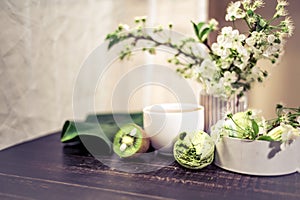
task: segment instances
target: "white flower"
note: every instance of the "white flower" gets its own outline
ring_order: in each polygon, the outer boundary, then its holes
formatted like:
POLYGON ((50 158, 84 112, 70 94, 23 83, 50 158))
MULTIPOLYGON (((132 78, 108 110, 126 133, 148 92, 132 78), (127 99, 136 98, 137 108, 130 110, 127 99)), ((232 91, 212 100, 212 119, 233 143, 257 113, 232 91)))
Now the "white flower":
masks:
POLYGON ((280 23, 280 25, 282 28, 283 33, 289 34, 287 35, 290 36, 292 35, 295 28, 293 22, 290 17, 286 17, 285 20, 280 23))
POLYGON ((230 34, 231 34, 233 30, 234 29, 230 26, 226 27, 223 27, 221 31, 221 32, 223 35, 230 34))
POLYGON ((258 8, 262 7, 264 5, 264 1, 260 0, 255 0, 253 4, 253 5, 255 9, 258 8))
POLYGON ((208 48, 202 43, 196 42, 192 42, 194 43, 191 43, 189 47, 193 53, 194 55, 199 56, 199 57, 205 59, 203 60, 207 59, 210 59, 209 55, 208 51, 209 52, 208 48))
POLYGON ((288 15, 288 13, 285 7, 288 6, 288 2, 285 0, 277 0, 276 12, 274 16, 276 17, 280 17, 288 15))
POLYGON ((225 86, 230 85, 235 82, 236 82, 238 78, 236 72, 233 71, 233 72, 226 71, 224 74, 224 84, 225 86))
POLYGON ((231 40, 232 38, 232 45, 231 45, 232 47, 230 48, 237 49, 240 47, 243 47, 242 41, 243 43, 246 38, 247 37, 243 34, 239 34, 239 31, 238 30, 234 30, 232 33, 231 40))
POLYGON ((126 30, 124 31, 129 31, 130 27, 126 24, 119 24, 118 29, 121 31, 126 30))
POLYGON ((246 44, 247 44, 251 47, 253 47, 256 43, 255 37, 250 37, 246 39, 246 44))
POLYGON ((297 129, 288 124, 288 125, 282 123, 280 126, 282 129, 282 133, 281 137, 282 143, 280 147, 283 151, 285 149, 289 142, 289 141, 297 139, 299 136, 300 138, 300 129, 297 129))
POLYGON ((300 132, 299 129, 297 129, 288 124, 289 125, 283 124, 279 125, 283 128, 282 137, 281 137, 283 142, 298 139, 296 138, 300 136, 300 132))
POLYGON ((252 2, 252 0, 243 0, 242 2, 242 6, 243 4, 244 9, 249 10, 250 8, 250 6, 252 2))
POLYGON ((267 126, 268 128, 267 123, 264 117, 261 117, 261 122, 258 124, 260 125, 259 128, 259 133, 257 134, 262 135, 266 135, 267 131, 267 126))
POLYGON ((219 25, 218 21, 213 18, 208 22, 209 27, 214 30, 217 30, 218 28, 218 23, 219 25))
POLYGON ((206 78, 211 78, 212 74, 214 74, 216 72, 217 68, 215 64, 212 60, 213 59, 207 58, 209 59, 204 59, 204 60, 201 64, 199 68, 196 69, 196 72, 201 74, 201 77, 206 78))
POLYGON ((216 81, 206 80, 205 82, 206 90, 207 94, 212 94, 216 96, 217 97, 219 97, 224 94, 224 86, 221 81, 217 82, 216 81))
POLYGON ((273 34, 269 34, 271 35, 268 35, 267 40, 270 44, 274 43, 274 42, 276 38, 273 34))
POLYGON ((262 79, 263 78, 263 74, 261 69, 257 66, 255 66, 251 69, 251 73, 248 75, 246 80, 248 81, 246 82, 251 82, 260 78, 262 79))
POLYGON ((227 69, 231 66, 232 62, 233 59, 229 57, 225 59, 220 59, 220 67, 223 69, 227 69))
POLYGON ((211 134, 210 132, 211 137, 215 143, 216 145, 219 142, 221 137, 223 136, 227 136, 226 134, 224 135, 225 132, 224 131, 223 127, 225 123, 225 120, 219 120, 218 122, 211 127, 211 134))
POLYGON ((217 43, 213 43, 211 49, 212 47, 212 50, 214 53, 222 58, 225 58, 229 56, 231 52, 230 51, 226 46, 226 43, 220 43, 222 44, 217 43))
POLYGON ((279 17, 283 16, 287 16, 288 14, 287 10, 283 7, 279 8, 281 9, 278 9, 275 15, 279 17))
POLYGON ((239 57, 242 57, 246 59, 247 62, 247 60, 249 55, 248 50, 247 48, 241 45, 240 45, 236 47, 237 52, 239 53, 239 57))
POLYGON ((278 54, 278 53, 280 50, 281 46, 279 44, 275 44, 277 45, 270 46, 267 48, 263 54, 263 56, 268 57, 266 58, 271 58, 271 56, 273 56, 277 54, 278 54))
POLYGON ((236 19, 240 19, 245 17, 246 15, 246 13, 240 8, 241 4, 240 0, 235 2, 230 2, 232 3, 228 6, 227 11, 227 13, 225 17, 226 21, 234 21, 236 19))
POLYGON ((243 44, 243 43, 246 38, 247 37, 243 34, 239 34, 239 31, 237 30, 233 30, 233 28, 231 27, 224 27, 223 29, 222 27, 221 33, 217 38, 217 42, 212 44, 212 51, 217 55, 221 57, 221 59, 226 59, 232 54, 231 49, 235 49, 236 50, 243 55, 240 56, 246 56, 248 55, 247 50, 244 49, 243 44))
POLYGON ((280 6, 287 6, 290 4, 285 0, 277 0, 277 4, 278 8, 280 6))
POLYGON ((261 0, 255 0, 253 3, 252 0, 245 0, 243 1, 242 2, 243 6, 245 10, 250 10, 254 11, 258 8, 262 7, 264 4, 265 3, 261 0))
POLYGON ((223 46, 227 48, 231 46, 230 45, 228 39, 230 38, 226 37, 224 36, 226 35, 219 35, 217 38, 217 42, 218 44, 222 44, 223 46))
POLYGON ((135 17, 134 19, 136 23, 142 22, 146 22, 147 18, 147 16, 137 16, 139 17, 135 17))

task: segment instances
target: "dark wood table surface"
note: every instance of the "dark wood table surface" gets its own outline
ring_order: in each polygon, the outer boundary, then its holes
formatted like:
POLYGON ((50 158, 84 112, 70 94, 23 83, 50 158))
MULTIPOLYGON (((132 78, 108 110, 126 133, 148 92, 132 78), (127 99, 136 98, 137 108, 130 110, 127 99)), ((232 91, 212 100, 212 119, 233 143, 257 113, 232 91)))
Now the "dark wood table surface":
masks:
POLYGON ((0 152, 0 199, 105 199, 216 199, 222 200, 227 199, 250 200, 261 199, 285 199, 289 200, 294 199, 300 199, 300 174, 295 173, 290 175, 275 177, 260 177, 237 174, 223 170, 213 165, 201 170, 190 170, 182 168, 175 162, 167 166, 152 172, 140 173, 127 173, 109 168, 93 157, 84 150, 75 146, 66 146, 60 143, 59 139, 60 135, 57 133, 25 143, 7 149, 0 152))

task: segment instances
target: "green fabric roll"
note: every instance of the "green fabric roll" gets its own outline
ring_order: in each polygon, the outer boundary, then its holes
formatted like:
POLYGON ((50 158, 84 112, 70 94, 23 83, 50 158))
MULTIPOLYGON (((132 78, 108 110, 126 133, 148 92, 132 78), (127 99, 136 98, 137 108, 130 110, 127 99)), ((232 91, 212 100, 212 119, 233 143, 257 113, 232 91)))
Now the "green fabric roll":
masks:
POLYGON ((64 143, 82 142, 87 148, 91 153, 98 154, 106 154, 112 152, 112 142, 115 135, 120 128, 118 127, 128 123, 134 123, 142 127, 142 113, 132 113, 130 114, 120 113, 117 114, 109 114, 89 115, 84 122, 67 121, 64 123, 61 135, 61 142, 64 143))

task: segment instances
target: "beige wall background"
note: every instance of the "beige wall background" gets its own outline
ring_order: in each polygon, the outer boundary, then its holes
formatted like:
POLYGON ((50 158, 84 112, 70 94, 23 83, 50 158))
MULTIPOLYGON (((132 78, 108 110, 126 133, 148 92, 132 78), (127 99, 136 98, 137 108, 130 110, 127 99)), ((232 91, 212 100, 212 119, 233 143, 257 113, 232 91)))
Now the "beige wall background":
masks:
MULTIPOLYGON (((167 25, 171 20, 179 33, 193 35, 189 20, 204 20, 206 16, 206 0, 142 0, 69 0, 65 1, 53 0, 0 0, 0 6, 0 103, 0 149, 4 148, 17 143, 44 135, 61 129, 64 121, 73 118, 72 101, 72 94, 76 78, 80 70, 81 64, 93 49, 103 42, 106 34, 114 30, 120 22, 127 23, 131 25, 135 16, 148 15, 152 24, 161 23, 167 25)), ((122 70, 116 70, 107 79, 112 82, 116 81, 121 75, 132 68, 134 64, 117 64, 122 66, 122 70)), ((152 88, 151 90, 157 89, 159 97, 154 100, 166 101, 172 99, 172 95, 166 93, 160 88, 152 88)), ((139 92, 132 100, 133 109, 140 109, 143 104, 139 103, 142 97, 139 92)), ((99 101, 110 102, 110 96, 103 95, 99 101)), ((106 107, 96 106, 96 111, 107 111, 106 107)), ((85 87, 89 87, 88 80, 85 87)), ((141 59, 150 60, 145 57, 141 59)))
MULTIPOLYGON (((293 36, 287 40, 285 52, 281 60, 276 66, 272 66, 269 62, 264 62, 258 63, 263 67, 271 69, 269 78, 262 84, 258 84, 254 86, 249 94, 249 107, 253 108, 260 109, 265 117, 268 118, 275 116, 275 107, 277 103, 284 103, 284 104, 292 107, 296 107, 300 106, 300 83, 299 85, 300 71, 299 59, 300 53, 300 11, 299 13, 300 4, 300 0, 287 0, 290 4, 288 7, 289 12, 294 22, 296 28, 293 36)), ((226 6, 232 0, 210 0, 209 13, 209 17, 213 17, 220 21, 220 26, 231 25, 230 23, 224 21, 226 6)), ((277 0, 265 0, 266 6, 259 11, 262 15, 271 17, 273 15, 277 0)))

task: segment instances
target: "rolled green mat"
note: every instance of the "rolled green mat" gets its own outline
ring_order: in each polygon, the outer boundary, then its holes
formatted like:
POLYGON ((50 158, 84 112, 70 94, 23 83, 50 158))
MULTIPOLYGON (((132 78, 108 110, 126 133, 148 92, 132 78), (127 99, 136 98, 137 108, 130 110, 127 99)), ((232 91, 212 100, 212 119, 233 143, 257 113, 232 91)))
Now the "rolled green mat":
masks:
POLYGON ((64 143, 82 142, 89 152, 96 155, 99 154, 110 154, 112 151, 112 142, 115 135, 119 129, 119 126, 123 125, 127 123, 133 122, 139 125, 143 124, 142 123, 142 113, 134 113, 130 114, 122 113, 116 114, 109 114, 89 115, 85 122, 66 121, 63 126, 61 137, 61 142, 64 143))
POLYGON ((97 123, 80 122, 70 121, 66 121, 63 127, 61 137, 61 142, 63 143, 82 142, 86 148, 91 152, 89 153, 98 154, 110 154, 112 150, 112 139, 114 135, 118 130, 118 128, 116 125, 104 124, 101 125, 97 123))
POLYGON ((98 115, 92 114, 88 115, 85 121, 88 122, 92 123, 109 124, 116 124, 116 122, 120 123, 121 124, 134 123, 140 126, 143 126, 143 116, 142 112, 139 112, 135 113, 118 113, 110 114, 112 113, 102 114, 96 114, 98 115))

